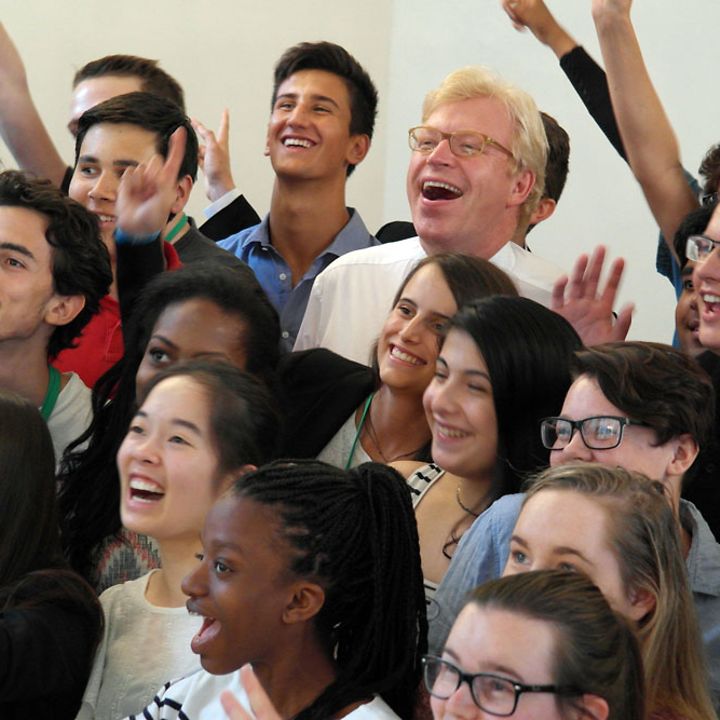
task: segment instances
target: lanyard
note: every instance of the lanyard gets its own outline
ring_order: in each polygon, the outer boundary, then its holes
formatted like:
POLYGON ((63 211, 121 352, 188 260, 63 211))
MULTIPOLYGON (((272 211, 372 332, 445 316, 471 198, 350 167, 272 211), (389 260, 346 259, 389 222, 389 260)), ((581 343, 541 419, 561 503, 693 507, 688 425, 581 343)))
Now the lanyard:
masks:
POLYGON ((187 215, 183 212, 182 218, 174 228, 169 232, 165 238, 165 242, 172 243, 172 241, 179 233, 182 230, 188 225, 188 219, 187 215))
POLYGON ((346 464, 344 469, 349 470, 351 465, 353 456, 368 412, 374 395, 372 392, 367 399, 360 419, 346 464))
POLYGON ((40 410, 41 415, 47 423, 55 407, 60 392, 61 378, 60 372, 54 366, 49 366, 49 381, 47 391, 40 410))

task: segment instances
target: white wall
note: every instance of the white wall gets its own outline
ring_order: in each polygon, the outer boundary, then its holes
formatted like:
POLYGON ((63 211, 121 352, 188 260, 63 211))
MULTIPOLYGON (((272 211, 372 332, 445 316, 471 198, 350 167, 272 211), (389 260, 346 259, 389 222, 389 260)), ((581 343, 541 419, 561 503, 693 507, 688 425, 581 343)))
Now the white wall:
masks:
MULTIPOLYGON (((499 6, 499 0, 455 0, 446 3, 423 0, 394 0, 388 106, 388 152, 386 160, 386 217, 408 215, 401 186, 408 152, 404 137, 407 128, 418 123, 423 93, 440 82, 447 72, 468 64, 487 64, 531 93, 541 108, 555 117, 571 137, 571 168, 567 186, 554 217, 531 232, 529 244, 534 251, 569 269, 575 256, 602 241, 610 246, 611 257, 622 255, 628 262, 621 298, 637 303, 631 337, 669 342, 672 336, 674 296, 669 282, 653 271, 657 229, 630 172, 589 117, 550 50, 541 46, 530 33, 516 33, 499 6)), ((685 167, 695 172, 705 150, 720 138, 715 122, 718 102, 714 92, 718 68, 714 31, 720 21, 720 6, 712 0, 699 0, 681 4, 673 0, 636 0, 633 15, 648 65, 680 139, 685 167)), ((591 18, 589 0, 545 0, 558 19, 596 59, 601 59, 591 18)))
MULTIPOLYGON (((654 272, 656 228, 629 171, 594 125, 548 49, 541 47, 530 34, 516 34, 495 0, 356 0, 256 3, 239 0, 127 0, 118 6, 88 0, 4 2, 1 16, 26 61, 33 95, 63 155, 70 161, 73 149, 66 127, 71 75, 88 60, 112 52, 127 52, 157 58, 185 87, 189 112, 213 127, 223 106, 230 107, 233 165, 236 179, 260 214, 267 210, 272 180, 270 164, 262 155, 273 64, 286 47, 302 40, 328 39, 345 45, 371 73, 381 94, 380 111, 373 150, 349 182, 349 201, 360 209, 371 231, 387 220, 409 217, 403 189, 408 153, 406 129, 419 121, 422 95, 455 67, 482 62, 533 93, 540 107, 555 116, 572 137, 571 174, 556 215, 530 235, 533 249, 568 269, 577 253, 603 241, 629 261, 622 297, 638 304, 631 336, 668 341, 671 335, 674 298, 669 283, 654 272)), ((712 30, 720 24, 720 6, 713 0, 698 0, 680 5, 676 0, 636 0, 633 14, 648 64, 680 138, 685 166, 694 172, 706 148, 718 139, 714 125, 718 102, 712 93, 718 70, 712 30)), ((591 20, 589 0, 548 0, 551 10, 595 57, 600 57, 591 20)), ((200 183, 191 202, 191 211, 199 216, 203 201, 200 183)), ((12 166, 10 154, 0 145, 0 159, 12 166)))

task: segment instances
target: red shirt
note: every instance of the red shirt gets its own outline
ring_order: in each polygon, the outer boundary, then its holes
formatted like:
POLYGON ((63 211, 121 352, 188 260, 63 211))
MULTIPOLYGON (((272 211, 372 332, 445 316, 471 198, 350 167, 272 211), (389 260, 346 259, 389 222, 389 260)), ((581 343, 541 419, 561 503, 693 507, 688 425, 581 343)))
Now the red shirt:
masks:
MULTIPOLYGON (((100 302, 99 311, 92 317, 75 343, 76 347, 65 349, 57 356, 52 365, 62 372, 72 371, 78 374, 85 384, 91 388, 106 371, 122 358, 124 350, 120 309, 119 302, 107 294, 100 302)), ((163 247, 167 271, 179 268, 182 264, 173 246, 164 241, 163 247)))

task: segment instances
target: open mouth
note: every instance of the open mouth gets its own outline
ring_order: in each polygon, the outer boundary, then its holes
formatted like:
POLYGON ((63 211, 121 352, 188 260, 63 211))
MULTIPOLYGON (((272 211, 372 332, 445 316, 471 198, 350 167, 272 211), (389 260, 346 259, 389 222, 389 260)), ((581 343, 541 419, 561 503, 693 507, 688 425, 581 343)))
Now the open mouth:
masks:
POLYGON ((283 145, 286 147, 294 147, 309 148, 313 147, 315 143, 309 140, 303 138, 291 137, 287 137, 282 140, 283 145))
POLYGON ((713 294, 703 294, 701 296, 704 306, 705 310, 710 313, 715 313, 720 311, 720 297, 713 294))
POLYGON ((395 345, 391 345, 389 351, 391 357, 406 363, 416 366, 426 365, 426 362, 417 356, 407 352, 395 345))
POLYGON ((440 424, 436 422, 434 430, 435 434, 440 438, 445 439, 458 439, 466 437, 470 434, 461 430, 440 424))
POLYGON ((215 619, 211 617, 205 616, 202 624, 199 630, 191 640, 191 648, 194 653, 201 654, 204 646, 216 637, 220 631, 220 623, 215 619))
POLYGON ((130 479, 129 487, 131 499, 149 503, 160 501, 164 496, 164 491, 155 483, 136 478, 130 479))
POLYGON ((444 200, 453 200, 463 196, 461 189, 449 183, 439 181, 429 180, 422 183, 422 194, 424 198, 431 201, 444 200))

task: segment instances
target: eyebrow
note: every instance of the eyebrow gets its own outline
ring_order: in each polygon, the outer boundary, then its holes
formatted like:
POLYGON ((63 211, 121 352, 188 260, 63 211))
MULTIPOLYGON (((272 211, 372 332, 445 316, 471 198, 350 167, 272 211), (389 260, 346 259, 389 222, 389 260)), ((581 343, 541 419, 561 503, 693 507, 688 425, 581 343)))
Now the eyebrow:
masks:
MULTIPOLYGON (((489 672, 493 673, 495 672, 510 676, 518 681, 522 682, 521 676, 514 670, 498 663, 488 663, 486 668, 478 672, 489 672)), ((446 646, 443 650, 443 654, 448 655, 456 662, 460 664, 460 657, 452 649, 446 646)))
MULTIPOLYGON (((327 102, 339 109, 339 105, 336 100, 331 97, 317 94, 310 95, 311 100, 315 102, 319 101, 322 102, 327 102)), ((297 93, 282 93, 277 96, 276 102, 282 98, 288 98, 296 100, 300 95, 297 93)))
MULTIPOLYGON (((130 167, 136 167, 140 164, 138 161, 125 159, 112 160, 112 166, 125 168, 130 167)), ((89 155, 80 155, 77 162, 96 164, 99 164, 99 159, 95 156, 89 155)))
MULTIPOLYGON (((570 555, 576 556, 581 559, 586 563, 594 567, 594 563, 578 550, 567 546, 558 546, 553 548, 553 554, 570 555)), ((526 548, 530 546, 524 539, 517 535, 513 534, 511 537, 511 542, 514 542, 526 548)))
MULTIPOLYGON (((169 424, 184 427, 202 438, 202 433, 198 426, 192 422, 181 418, 171 418, 169 424)), ((140 408, 135 414, 135 417, 141 417, 147 420, 148 414, 140 408)))
POLYGON ((153 340, 159 340, 164 343, 176 349, 177 345, 167 338, 159 334, 153 334, 150 339, 153 340))
POLYGON ((0 242, 0 250, 8 250, 16 252, 30 259, 34 260, 36 259, 33 253, 25 246, 10 242, 0 242))

